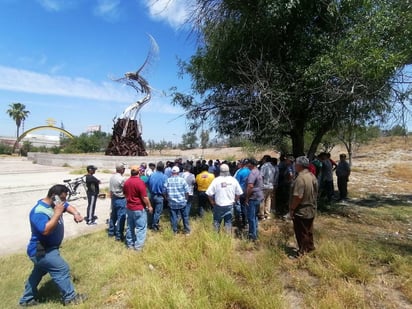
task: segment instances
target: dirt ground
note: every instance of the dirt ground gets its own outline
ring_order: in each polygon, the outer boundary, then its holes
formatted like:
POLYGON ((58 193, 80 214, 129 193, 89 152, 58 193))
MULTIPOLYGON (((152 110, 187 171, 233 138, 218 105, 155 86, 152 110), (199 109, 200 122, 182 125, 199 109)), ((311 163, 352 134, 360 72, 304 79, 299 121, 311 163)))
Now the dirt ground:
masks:
MULTIPOLYGON (((30 235, 30 227, 28 217, 30 211, 37 201, 46 196, 49 188, 54 184, 61 183, 65 179, 69 179, 77 177, 76 175, 71 175, 69 168, 46 166, 35 164, 23 157, 0 157, 0 255, 25 251, 30 235)), ((96 214, 99 218, 98 225, 92 226, 88 226, 84 223, 76 224, 69 213, 64 215, 65 225, 65 232, 66 238, 92 232, 106 227, 105 223, 110 211, 110 199, 106 198, 97 200, 96 214)), ((81 214, 86 214, 87 202, 85 199, 79 199, 70 203, 78 208, 81 214)), ((102 174, 97 171, 96 175, 102 182, 102 187, 108 187, 108 181, 111 175, 109 174, 102 174)))

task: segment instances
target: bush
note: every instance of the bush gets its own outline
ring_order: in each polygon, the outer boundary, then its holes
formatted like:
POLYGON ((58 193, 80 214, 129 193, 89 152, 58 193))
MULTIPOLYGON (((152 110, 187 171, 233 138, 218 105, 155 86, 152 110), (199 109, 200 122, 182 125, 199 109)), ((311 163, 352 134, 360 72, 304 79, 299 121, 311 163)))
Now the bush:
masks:
POLYGON ((0 154, 5 154, 9 155, 12 154, 12 150, 13 150, 11 146, 3 143, 0 143, 0 154))

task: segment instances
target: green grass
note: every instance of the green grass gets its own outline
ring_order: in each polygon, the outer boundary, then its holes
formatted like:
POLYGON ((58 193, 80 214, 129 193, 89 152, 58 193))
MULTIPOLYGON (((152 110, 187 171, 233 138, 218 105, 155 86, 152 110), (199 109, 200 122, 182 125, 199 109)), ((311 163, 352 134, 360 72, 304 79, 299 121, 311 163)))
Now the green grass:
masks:
MULTIPOLYGON (((315 221, 315 240, 317 248, 313 253, 297 260, 288 259, 288 249, 294 240, 290 221, 272 220, 260 223, 260 240, 255 243, 229 235, 215 233, 212 228, 210 212, 204 219, 191 219, 192 233, 189 237, 171 234, 166 215, 162 217, 164 230, 160 233, 149 232, 144 250, 139 253, 127 250, 124 245, 108 238, 104 230, 65 241, 61 250, 62 255, 70 264, 76 291, 88 294, 89 300, 77 308, 223 308, 249 309, 262 308, 403 308, 412 307, 412 277, 411 240, 408 236, 412 215, 412 207, 383 204, 372 208, 353 206, 340 207, 332 205, 331 209, 320 214, 315 221)), ((0 295, 3 309, 16 307, 32 265, 23 253, 0 258, 0 295)), ((45 302, 37 308, 60 308, 58 291, 47 274, 40 283, 40 295, 45 302)))
MULTIPOLYGON (((84 167, 80 168, 73 169, 68 173, 75 175, 83 175, 87 174, 86 167, 84 167)), ((98 169, 99 173, 111 174, 114 173, 114 170, 106 169, 98 169)), ((66 167, 70 167, 68 164, 66 167)), ((65 165, 62 166, 65 167, 65 165)))

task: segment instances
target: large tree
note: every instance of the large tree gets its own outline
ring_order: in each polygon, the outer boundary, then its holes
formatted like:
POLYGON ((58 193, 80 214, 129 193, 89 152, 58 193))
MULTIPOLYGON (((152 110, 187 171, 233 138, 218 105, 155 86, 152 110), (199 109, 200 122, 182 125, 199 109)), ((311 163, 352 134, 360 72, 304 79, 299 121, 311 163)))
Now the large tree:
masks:
POLYGON ((6 111, 11 118, 15 121, 17 129, 17 134, 16 132, 17 139, 19 136, 19 130, 22 123, 28 116, 30 112, 27 110, 25 105, 21 103, 13 103, 9 105, 9 109, 6 111))
POLYGON ((372 0, 276 0, 198 0, 193 19, 201 39, 196 53, 188 63, 182 63, 183 71, 190 74, 193 80, 192 93, 186 94, 174 92, 174 103, 186 108, 188 118, 193 120, 193 127, 201 123, 197 119, 208 119, 210 127, 222 134, 233 136, 247 133, 256 142, 278 144, 287 136, 292 140, 292 152, 298 156, 309 150, 309 156, 315 152, 324 134, 344 123, 347 117, 356 117, 363 121, 372 121, 389 113, 392 108, 390 99, 395 78, 412 59, 412 1, 372 0), (314 139, 305 148, 304 141, 304 132, 310 132, 314 139))

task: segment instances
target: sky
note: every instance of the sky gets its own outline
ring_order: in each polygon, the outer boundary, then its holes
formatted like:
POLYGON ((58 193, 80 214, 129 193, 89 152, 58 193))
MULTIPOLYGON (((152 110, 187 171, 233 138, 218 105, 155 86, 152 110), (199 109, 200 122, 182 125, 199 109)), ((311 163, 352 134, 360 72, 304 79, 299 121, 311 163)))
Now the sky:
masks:
MULTIPOLYGON (((16 125, 6 112, 10 104, 18 102, 24 104, 30 113, 24 123, 24 130, 47 124, 47 119, 54 119, 56 127, 61 127, 75 135, 85 132, 89 126, 100 125, 102 131, 112 133, 113 119, 120 116, 127 107, 143 97, 130 87, 112 80, 123 77, 126 72, 136 71, 144 62, 151 48, 149 35, 155 39, 160 50, 142 74, 152 88, 152 100, 139 111, 143 127, 142 134, 144 140, 180 142, 182 135, 188 131, 183 109, 171 105, 170 88, 176 86, 182 92, 190 91, 191 80, 179 77, 178 59, 189 60, 196 50, 196 41, 185 22, 191 0, 0 0, 0 136, 16 137, 16 125)), ((48 130, 32 132, 36 134, 59 134, 48 130)))

